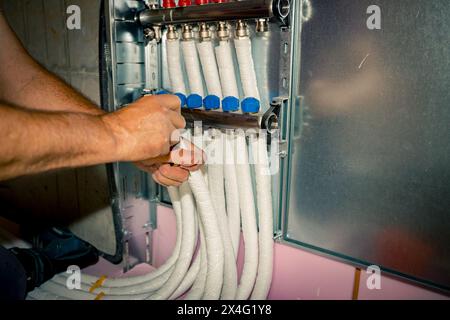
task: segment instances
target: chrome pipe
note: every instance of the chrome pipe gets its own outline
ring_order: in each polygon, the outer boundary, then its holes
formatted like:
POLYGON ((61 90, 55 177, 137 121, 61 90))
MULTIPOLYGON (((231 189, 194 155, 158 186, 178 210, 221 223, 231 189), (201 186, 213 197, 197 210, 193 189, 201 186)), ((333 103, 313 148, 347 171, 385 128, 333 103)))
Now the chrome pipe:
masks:
POLYGON ((193 127, 195 122, 201 121, 203 127, 210 127, 222 129, 268 129, 271 131, 278 128, 278 119, 277 115, 270 112, 271 114, 259 115, 232 113, 209 111, 194 109, 188 109, 182 108, 182 115, 185 119, 188 127, 193 127))
POLYGON ((260 128, 261 117, 257 115, 219 112, 201 110, 189 109, 182 109, 182 115, 185 119, 189 127, 195 123, 193 122, 201 121, 204 127, 210 127, 226 129, 239 129, 237 128, 248 129, 252 128, 256 129, 260 128))
POLYGON ((184 7, 155 9, 147 9, 138 13, 136 18, 142 26, 147 27, 154 25, 193 23, 238 20, 257 19, 278 17, 283 20, 289 13, 289 0, 244 0, 242 1, 232 1, 224 3, 213 3, 202 5, 196 5, 184 7))

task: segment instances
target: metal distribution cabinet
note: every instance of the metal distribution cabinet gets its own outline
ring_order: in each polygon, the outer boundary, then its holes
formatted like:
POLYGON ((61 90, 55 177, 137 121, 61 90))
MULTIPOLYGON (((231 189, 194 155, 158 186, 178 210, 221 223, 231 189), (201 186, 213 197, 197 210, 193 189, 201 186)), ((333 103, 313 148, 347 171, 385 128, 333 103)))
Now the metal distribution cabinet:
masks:
MULTIPOLYGON (((265 1, 247 0, 239 2, 205 5, 212 11, 205 15, 206 8, 172 12, 169 19, 181 23, 213 22, 223 19, 233 20, 234 6, 245 8, 235 19, 248 19, 253 29, 255 18, 270 18, 269 30, 262 38, 270 44, 265 50, 259 50, 258 37, 254 40, 254 57, 259 83, 265 81, 268 93, 262 109, 271 111, 275 106, 279 130, 279 173, 273 178, 275 235, 278 240, 360 266, 377 265, 384 271, 447 290, 450 286, 450 124, 449 97, 450 71, 450 7, 447 0, 372 1, 358 0, 265 1)), ((102 100, 104 109, 114 110, 140 97, 144 89, 151 90, 167 89, 167 71, 164 41, 168 16, 149 1, 105 0, 102 51, 102 100)), ((109 170, 118 234, 128 255, 133 255, 131 224, 143 224, 142 232, 149 236, 157 224, 155 212, 156 204, 169 204, 167 193, 130 164, 114 164, 109 170), (143 221, 132 214, 135 206, 149 206, 149 218, 143 221)), ((220 127, 224 118, 212 123, 220 127)))

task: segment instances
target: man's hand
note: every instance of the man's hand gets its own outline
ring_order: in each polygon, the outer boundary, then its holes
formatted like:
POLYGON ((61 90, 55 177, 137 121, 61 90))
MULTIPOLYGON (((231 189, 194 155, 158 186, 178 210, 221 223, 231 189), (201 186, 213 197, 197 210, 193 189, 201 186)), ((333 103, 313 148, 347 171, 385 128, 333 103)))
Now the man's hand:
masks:
POLYGON ((107 127, 111 128, 117 144, 120 156, 125 161, 132 161, 139 168, 152 174, 153 179, 158 183, 164 186, 179 186, 189 178, 189 171, 197 171, 204 160, 204 153, 192 144, 182 147, 176 146, 171 152, 171 147, 179 143, 178 129, 185 128, 185 121, 181 114, 179 97, 171 95, 146 96, 132 104, 112 114, 105 115, 102 117, 107 127))
POLYGON ((130 105, 116 112, 103 115, 102 120, 113 135, 120 161, 127 161, 136 162, 159 157, 169 154, 171 146, 175 145, 178 141, 177 129, 181 129, 185 127, 185 120, 181 115, 179 98, 172 95, 159 95, 157 96, 147 96, 142 98, 130 105))
POLYGON ((189 172, 198 170, 205 160, 204 152, 198 148, 193 143, 186 146, 177 145, 168 155, 136 163, 134 164, 140 169, 151 173, 154 180, 158 183, 164 186, 179 186, 189 178, 189 172))

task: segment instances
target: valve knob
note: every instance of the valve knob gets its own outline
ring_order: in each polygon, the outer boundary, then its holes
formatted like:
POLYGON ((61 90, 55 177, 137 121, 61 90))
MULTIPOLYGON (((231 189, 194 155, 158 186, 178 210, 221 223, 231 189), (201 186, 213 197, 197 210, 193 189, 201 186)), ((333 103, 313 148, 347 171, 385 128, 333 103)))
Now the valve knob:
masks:
POLYGON ((237 97, 227 96, 229 97, 225 97, 222 102, 222 110, 225 112, 234 112, 239 110, 239 100, 237 97))
POLYGON ((162 6, 164 7, 162 8, 175 8, 176 6, 176 4, 174 0, 163 0, 162 6))
POLYGON ((181 7, 191 6, 192 4, 192 0, 179 0, 178 2, 178 6, 181 7))
POLYGON ((244 113, 258 113, 260 109, 260 101, 252 97, 248 97, 243 100, 241 104, 241 108, 244 113))
POLYGON ((197 0, 195 1, 196 5, 204 5, 209 3, 209 0, 197 0))
POLYGON ((221 104, 220 99, 218 96, 214 95, 208 95, 208 96, 204 98, 203 102, 205 110, 210 110, 219 109, 221 104))
POLYGON ((203 100, 201 96, 197 94, 192 94, 188 96, 186 102, 187 108, 192 109, 194 109, 201 108, 203 104, 203 100))

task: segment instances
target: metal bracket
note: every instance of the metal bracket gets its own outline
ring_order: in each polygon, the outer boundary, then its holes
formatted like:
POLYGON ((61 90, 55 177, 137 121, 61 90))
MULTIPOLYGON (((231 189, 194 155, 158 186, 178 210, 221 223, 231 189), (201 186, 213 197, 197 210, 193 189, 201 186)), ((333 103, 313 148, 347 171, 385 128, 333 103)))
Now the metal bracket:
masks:
POLYGON ((283 234, 281 230, 277 230, 274 234, 274 237, 273 238, 275 242, 280 243, 283 239, 283 234))
POLYGON ((155 26, 144 28, 143 30, 144 36, 147 41, 151 41, 156 40, 157 44, 158 43, 161 41, 162 37, 162 31, 160 26, 154 25, 155 26))
POLYGON ((281 111, 282 106, 288 101, 288 97, 277 97, 272 100, 272 101, 268 110, 262 117, 261 122, 261 129, 265 129, 269 131, 270 132, 279 128, 279 119, 281 111))
POLYGON ((281 140, 279 143, 279 150, 278 155, 282 158, 286 158, 288 154, 288 144, 286 140, 281 140))
MULTIPOLYGON (((267 131, 267 142, 269 146, 272 142, 271 140, 273 135, 279 133, 280 128, 281 124, 280 121, 280 117, 283 105, 286 105, 289 99, 286 97, 275 97, 272 101, 268 110, 261 118, 260 128, 267 131)), ((282 156, 281 151, 282 144, 280 141, 280 156, 282 156)))

